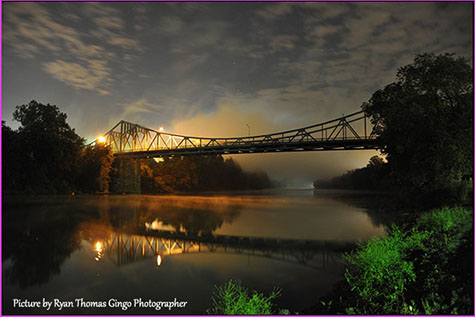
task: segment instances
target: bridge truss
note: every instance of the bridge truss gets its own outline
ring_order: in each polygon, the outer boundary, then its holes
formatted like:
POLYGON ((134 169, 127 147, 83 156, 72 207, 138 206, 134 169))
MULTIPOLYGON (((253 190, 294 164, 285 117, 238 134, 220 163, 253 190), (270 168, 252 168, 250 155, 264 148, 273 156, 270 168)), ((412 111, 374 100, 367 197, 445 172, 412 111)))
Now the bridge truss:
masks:
POLYGON ((190 253, 215 253, 236 254, 257 257, 261 257, 300 265, 319 270, 330 271, 334 268, 340 267, 342 254, 355 248, 355 244, 350 242, 328 241, 313 241, 285 240, 226 236, 194 237, 189 237, 175 233, 154 231, 124 232, 113 231, 106 238, 99 241, 101 248, 96 257, 96 261, 107 255, 116 265, 120 266, 143 260, 160 257, 158 265, 169 256, 190 253))
POLYGON ((129 122, 121 121, 105 134, 105 144, 111 147, 114 154, 122 156, 137 158, 206 155, 276 152, 306 151, 379 149, 379 146, 376 141, 375 131, 364 111, 360 111, 333 120, 301 128, 263 135, 243 137, 220 138, 196 137, 161 132, 129 122))

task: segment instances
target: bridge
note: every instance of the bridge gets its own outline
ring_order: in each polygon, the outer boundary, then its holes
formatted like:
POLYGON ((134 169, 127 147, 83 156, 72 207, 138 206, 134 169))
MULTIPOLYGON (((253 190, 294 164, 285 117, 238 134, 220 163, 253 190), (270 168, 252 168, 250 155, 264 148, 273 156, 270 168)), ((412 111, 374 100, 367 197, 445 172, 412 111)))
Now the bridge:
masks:
MULTIPOLYGON (((109 147, 119 162, 118 171, 119 176, 114 183, 114 191, 126 193, 141 193, 140 166, 139 159, 209 155, 230 155, 252 153, 292 152, 379 149, 380 145, 377 140, 374 126, 363 110, 328 121, 300 128, 268 134, 243 137, 220 138, 187 136, 158 131, 133 123, 121 121, 105 134, 99 141, 109 147)), ((95 144, 97 140, 90 144, 95 144)))
POLYGON ((136 228, 116 229, 95 243, 95 260, 99 261, 106 256, 118 266, 126 265, 138 261, 154 259, 153 263, 158 266, 170 256, 191 253, 235 254, 256 257, 263 257, 268 259, 300 265, 316 270, 331 271, 340 267, 342 254, 356 248, 356 243, 348 241, 302 240, 296 240, 227 236, 218 235, 214 236, 191 236, 177 232, 149 230, 136 228))
POLYGON ((373 125, 368 121, 369 119, 362 110, 333 120, 301 128, 257 136, 222 138, 185 136, 158 131, 122 120, 104 135, 104 143, 111 148, 115 156, 139 159, 157 157, 187 156, 198 155, 219 155, 253 153, 278 152, 344 150, 355 150, 376 149, 380 147, 377 142, 373 125))

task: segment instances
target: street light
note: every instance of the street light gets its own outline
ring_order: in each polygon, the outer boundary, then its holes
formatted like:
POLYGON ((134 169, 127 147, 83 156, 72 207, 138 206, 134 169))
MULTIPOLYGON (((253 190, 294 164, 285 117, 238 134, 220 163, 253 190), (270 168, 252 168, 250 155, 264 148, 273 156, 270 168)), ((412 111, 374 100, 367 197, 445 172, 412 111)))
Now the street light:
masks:
POLYGON ((106 141, 106 140, 103 136, 99 136, 97 139, 98 142, 101 143, 105 143, 106 141))
POLYGON ((162 128, 161 126, 159 129, 160 132, 163 132, 164 130, 163 126, 162 128))
POLYGON ((250 125, 248 124, 245 125, 248 127, 248 136, 250 136, 250 125))

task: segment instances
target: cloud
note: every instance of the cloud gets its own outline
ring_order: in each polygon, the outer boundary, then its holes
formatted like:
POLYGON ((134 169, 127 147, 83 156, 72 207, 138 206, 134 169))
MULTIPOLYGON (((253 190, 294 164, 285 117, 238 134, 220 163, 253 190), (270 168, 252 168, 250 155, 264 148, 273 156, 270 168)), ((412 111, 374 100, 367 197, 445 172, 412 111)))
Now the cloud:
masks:
POLYGON ((126 35, 123 31, 125 23, 121 15, 121 11, 106 4, 94 2, 96 3, 89 3, 85 7, 85 11, 88 15, 88 19, 93 21, 96 26, 95 30, 91 31, 92 35, 99 39, 105 40, 108 44, 126 49, 133 48, 137 50, 140 50, 137 40, 126 35))
POLYGON ((325 19, 329 19, 341 16, 349 12, 351 9, 348 4, 342 3, 326 3, 326 5, 322 7, 322 17, 325 19))
POLYGON ((327 36, 332 35, 341 31, 344 30, 344 27, 340 25, 315 25, 317 26, 313 26, 312 30, 309 32, 308 36, 311 38, 322 38, 327 36))
POLYGON ((63 55, 68 52, 72 57, 84 60, 94 57, 99 57, 104 54, 105 48, 92 44, 87 44, 80 38, 80 34, 74 28, 55 21, 49 12, 43 7, 36 3, 12 3, 12 5, 6 7, 6 21, 5 31, 7 44, 12 44, 15 48, 22 47, 28 44, 32 47, 35 47, 34 51, 39 53, 40 49, 50 51, 56 55, 63 55))
POLYGON ((248 136, 248 131, 247 123, 251 128, 251 135, 255 135, 275 131, 279 128, 258 112, 241 111, 231 103, 220 105, 217 110, 210 113, 199 113, 190 118, 174 120, 172 130, 174 133, 193 136, 214 137, 231 137, 248 136))
POLYGON ((175 74, 184 74, 203 64, 207 62, 209 55, 204 53, 200 54, 195 54, 187 55, 187 56, 183 58, 183 62, 175 65, 174 70, 175 74))
POLYGON ((123 21, 120 17, 116 16, 104 15, 94 19, 94 22, 99 26, 103 28, 110 29, 115 30, 113 29, 122 30, 124 27, 124 23, 123 21))
POLYGON ((44 63, 44 70, 49 73, 55 78, 75 88, 82 89, 94 90, 98 92, 102 95, 106 95, 110 93, 105 89, 107 86, 108 77, 110 74, 103 61, 99 60, 91 60, 86 67, 80 64, 67 62, 60 60, 52 62, 44 63))
POLYGON ((112 45, 120 46, 125 48, 129 48, 136 47, 137 45, 137 41, 126 37, 120 36, 109 35, 107 42, 112 45))
POLYGON ((134 28, 137 31, 141 31, 147 28, 148 27, 147 10, 145 6, 143 5, 135 5, 134 8, 133 13, 134 11, 134 17, 135 21, 134 28))
POLYGON ((177 16, 166 16, 161 19, 160 20, 158 27, 158 32, 162 32, 167 34, 176 35, 183 31, 185 27, 185 23, 182 19, 177 16))
POLYGON ((281 35, 271 38, 270 47, 271 47, 273 51, 286 50, 290 50, 295 48, 297 40, 298 40, 298 36, 294 35, 281 35))
POLYGON ((292 57, 281 57, 273 70, 274 78, 287 78, 287 88, 294 86, 301 87, 301 93, 283 93, 281 88, 270 88, 266 97, 276 99, 280 96, 285 100, 294 101, 308 100, 302 103, 298 102, 299 108, 306 109, 312 98, 316 101, 322 101, 328 107, 334 107, 329 102, 336 102, 337 107, 344 109, 348 107, 356 108, 376 90, 394 81, 397 68, 411 62, 416 54, 427 52, 441 53, 454 50, 457 54, 471 56, 471 31, 467 29, 468 34, 454 30, 461 30, 467 25, 466 20, 471 14, 463 13, 463 7, 454 5, 443 9, 433 3, 399 4, 391 6, 371 3, 339 4, 310 3, 305 6, 309 13, 304 19, 306 44, 304 48, 299 47, 292 57), (339 16, 339 20, 324 20, 333 14, 324 15, 328 8, 335 8, 334 14, 339 16), (307 94, 306 90, 315 91, 307 94), (341 99, 338 94, 346 97, 341 99))
POLYGON ((122 114, 122 118, 126 120, 130 120, 130 115, 136 116, 138 114, 145 113, 149 113, 151 112, 151 108, 153 108, 153 105, 144 98, 142 98, 130 104, 125 105, 125 108, 122 114))
POLYGON ((180 52, 193 52, 215 51, 221 49, 225 49, 226 38, 229 36, 228 31, 229 24, 224 21, 220 21, 211 19, 206 21, 197 20, 193 22, 186 23, 175 17, 169 17, 165 20, 166 26, 162 24, 159 30, 164 32, 165 35, 174 42, 170 45, 171 51, 180 52))
POLYGON ((381 8, 367 6, 363 8, 358 9, 358 17, 347 19, 344 23, 348 30, 350 30, 349 34, 343 41, 342 46, 351 49, 362 47, 369 42, 370 42, 377 31, 381 31, 385 24, 390 22, 391 13, 381 8))
POLYGON ((61 47, 57 43, 56 39, 64 39, 69 40, 77 35, 73 28, 63 27, 51 19, 47 10, 37 3, 12 3, 5 7, 6 26, 4 28, 6 44, 12 43, 15 49, 21 48, 21 45, 28 44, 32 47, 35 47, 34 51, 38 52, 40 48, 47 49, 53 51, 60 51, 61 47))
POLYGON ((122 103, 116 106, 114 110, 114 114, 109 116, 108 125, 110 128, 121 120, 122 120, 146 126, 153 129, 158 129, 157 124, 158 124, 156 118, 160 117, 160 112, 163 107, 161 104, 149 101, 146 97, 142 97, 128 103, 122 103), (146 117, 150 120, 145 120, 146 117))
POLYGON ((31 3, 11 3, 5 6, 4 13, 5 17, 4 34, 4 43, 14 49, 17 55, 26 58, 34 58, 40 56, 49 56, 49 61, 43 62, 43 69, 55 78, 75 88, 96 91, 103 95, 109 93, 110 84, 113 80, 111 74, 111 65, 117 58, 117 53, 112 51, 106 44, 129 50, 140 51, 138 41, 129 37, 123 32, 124 24, 119 11, 113 8, 96 3, 79 4, 71 9, 84 9, 86 16, 67 11, 62 15, 54 15, 46 5, 31 3), (79 23, 83 20, 92 21, 96 28, 86 35, 81 31, 71 26, 70 22, 79 23), (91 36, 103 41, 90 41, 91 36))
MULTIPOLYGON (((24 42, 11 42, 11 45, 16 52, 16 55, 25 58, 29 59, 34 57, 38 54, 39 50, 39 47, 33 44, 24 42)), ((9 37, 4 37, 4 39, 8 38, 9 37)))
POLYGON ((292 4, 288 3, 274 3, 270 5, 266 5, 264 8, 260 9, 256 12, 258 16, 262 17, 266 20, 274 20, 283 16, 287 15, 292 12, 294 6, 292 4))

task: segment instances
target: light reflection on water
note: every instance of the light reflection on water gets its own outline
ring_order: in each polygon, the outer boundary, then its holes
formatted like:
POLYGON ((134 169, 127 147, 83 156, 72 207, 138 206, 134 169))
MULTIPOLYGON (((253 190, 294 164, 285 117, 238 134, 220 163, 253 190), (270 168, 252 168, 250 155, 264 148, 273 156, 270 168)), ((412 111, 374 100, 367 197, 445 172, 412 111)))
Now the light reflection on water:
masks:
MULTIPOLYGON (((20 311, 11 308, 12 298, 51 299, 71 300, 82 297, 91 300, 118 298, 129 300, 136 298, 163 300, 176 298, 190 302, 185 309, 158 313, 194 314, 201 313, 210 306, 214 284, 238 278, 250 288, 269 293, 274 286, 283 288, 283 296, 276 301, 280 306, 295 311, 310 306, 342 276, 341 251, 347 247, 347 243, 366 239, 384 232, 383 225, 373 223, 365 208, 353 206, 323 192, 316 193, 312 191, 282 192, 273 191, 230 195, 186 196, 131 196, 15 198, 4 200, 3 213, 3 313, 35 313, 31 310, 20 311)), ((113 309, 81 309, 75 308, 51 313, 120 314, 157 314, 155 310, 140 309, 123 312, 113 309)))

